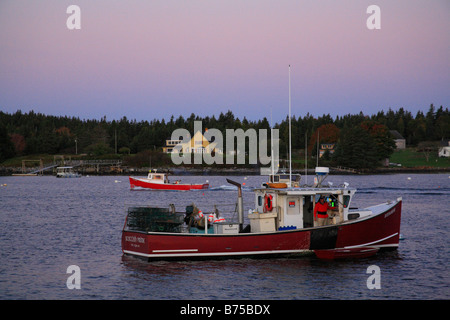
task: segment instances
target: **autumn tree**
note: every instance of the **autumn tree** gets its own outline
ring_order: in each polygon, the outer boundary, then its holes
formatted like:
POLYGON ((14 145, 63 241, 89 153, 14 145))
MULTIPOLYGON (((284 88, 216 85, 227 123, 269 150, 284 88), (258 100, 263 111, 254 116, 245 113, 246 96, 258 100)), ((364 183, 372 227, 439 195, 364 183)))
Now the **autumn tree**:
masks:
POLYGON ((319 144, 322 143, 335 143, 337 142, 339 138, 340 130, 336 125, 329 123, 331 124, 326 124, 322 125, 318 128, 315 131, 309 140, 308 149, 308 153, 311 154, 311 153, 317 144, 317 143, 319 139, 319 144))
POLYGON ((25 139, 23 135, 16 133, 14 133, 10 135, 10 139, 14 146, 14 148, 16 155, 23 155, 26 145, 25 139))

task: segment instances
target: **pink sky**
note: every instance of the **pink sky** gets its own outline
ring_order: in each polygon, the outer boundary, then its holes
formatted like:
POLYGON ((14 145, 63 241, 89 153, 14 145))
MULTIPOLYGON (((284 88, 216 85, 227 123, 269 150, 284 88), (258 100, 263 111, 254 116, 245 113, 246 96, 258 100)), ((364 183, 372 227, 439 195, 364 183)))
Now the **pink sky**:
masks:
POLYGON ((384 1, 311 1, 236 1, 142 1, 138 0, 54 1, 3 0, 0 5, 0 111, 11 112, 32 110, 48 114, 95 118, 119 119, 124 116, 130 119, 149 120, 194 113, 203 116, 217 115, 230 109, 237 117, 255 120, 269 115, 272 108, 274 122, 284 119, 288 112, 288 65, 291 65, 292 114, 302 116, 308 112, 316 116, 329 113, 333 116, 358 113, 373 114, 381 110, 404 108, 416 114, 417 110, 427 111, 430 105, 449 107, 450 98, 450 2, 446 0, 416 1, 408 0, 384 1), (366 28, 367 6, 375 4, 381 8, 381 30, 370 30, 366 28), (66 26, 67 6, 77 4, 81 10, 81 30, 69 30, 66 26))

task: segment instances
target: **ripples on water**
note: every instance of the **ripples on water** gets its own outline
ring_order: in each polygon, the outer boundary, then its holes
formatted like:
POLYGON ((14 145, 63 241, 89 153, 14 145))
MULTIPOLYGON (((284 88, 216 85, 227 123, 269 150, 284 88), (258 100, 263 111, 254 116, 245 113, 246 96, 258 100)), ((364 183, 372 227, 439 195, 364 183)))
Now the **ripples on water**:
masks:
MULTIPOLYGON (((233 217, 236 189, 226 183, 226 177, 179 177, 186 182, 202 182, 208 178, 212 188, 207 191, 176 192, 130 191, 127 177, 83 177, 79 179, 57 179, 51 176, 37 177, 0 177, 0 198, 0 299, 227 299, 450 299, 449 254, 448 247, 450 179, 448 174, 400 174, 372 176, 336 176, 327 178, 337 184, 348 182, 359 190, 352 206, 369 206, 400 196, 404 199, 401 232, 405 238, 396 252, 384 253, 371 258, 351 261, 325 262, 312 257, 289 259, 238 259, 218 261, 156 262, 151 263, 122 256, 120 239, 127 205, 143 204, 163 206, 173 203, 181 210, 193 201, 205 211, 211 210, 214 204, 225 205, 221 212, 228 220, 233 217), (81 290, 69 290, 66 286, 68 265, 78 265, 81 270, 81 290), (381 271, 381 290, 368 290, 366 283, 369 276, 366 272, 369 265, 378 265, 381 271)), ((261 184, 263 177, 227 177, 245 184, 244 189, 245 212, 252 207, 254 199, 251 189, 261 184)))

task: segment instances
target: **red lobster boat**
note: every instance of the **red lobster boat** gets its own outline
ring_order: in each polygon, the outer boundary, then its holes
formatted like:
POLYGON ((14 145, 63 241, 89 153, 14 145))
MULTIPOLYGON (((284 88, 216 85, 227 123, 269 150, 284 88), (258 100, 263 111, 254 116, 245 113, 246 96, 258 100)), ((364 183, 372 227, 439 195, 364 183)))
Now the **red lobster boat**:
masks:
POLYGON ((169 182, 168 175, 169 174, 163 173, 149 172, 147 178, 141 178, 129 177, 130 187, 133 191, 136 187, 147 189, 162 190, 179 190, 181 191, 192 190, 209 189, 209 184, 208 182, 201 184, 183 184, 178 180, 174 182, 169 182))
POLYGON ((348 184, 338 187, 325 187, 320 184, 308 187, 264 188, 255 189, 255 207, 248 215, 249 224, 244 227, 243 205, 240 184, 227 179, 228 182, 238 186, 238 207, 239 221, 235 222, 220 221, 217 210, 205 215, 194 205, 186 207, 186 212, 177 212, 172 204, 171 208, 129 207, 122 235, 122 250, 125 255, 131 255, 149 260, 190 259, 196 258, 209 259, 240 257, 265 257, 293 255, 316 254, 319 258, 364 257, 375 254, 378 250, 397 249, 399 242, 402 198, 362 209, 350 208, 350 203, 357 189, 348 188, 348 184), (323 226, 315 226, 313 214, 314 206, 320 196, 324 196, 329 203, 328 224, 323 226))

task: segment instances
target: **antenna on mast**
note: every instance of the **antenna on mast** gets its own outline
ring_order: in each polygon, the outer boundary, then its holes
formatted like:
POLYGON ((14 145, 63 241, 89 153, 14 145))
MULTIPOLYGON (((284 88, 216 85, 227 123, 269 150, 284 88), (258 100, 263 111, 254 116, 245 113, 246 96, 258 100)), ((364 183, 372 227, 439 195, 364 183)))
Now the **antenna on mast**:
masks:
POLYGON ((290 74, 290 64, 289 66, 289 187, 292 187, 292 177, 291 179, 292 172, 291 145, 291 93, 290 74))

